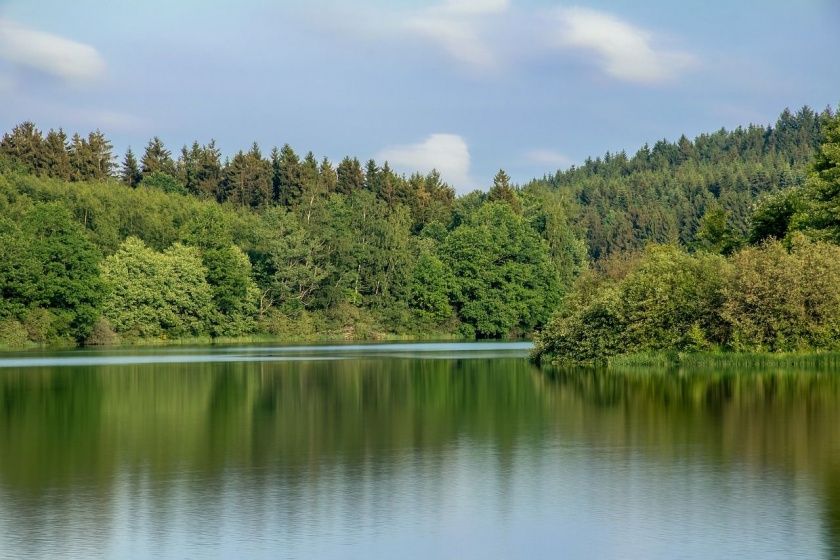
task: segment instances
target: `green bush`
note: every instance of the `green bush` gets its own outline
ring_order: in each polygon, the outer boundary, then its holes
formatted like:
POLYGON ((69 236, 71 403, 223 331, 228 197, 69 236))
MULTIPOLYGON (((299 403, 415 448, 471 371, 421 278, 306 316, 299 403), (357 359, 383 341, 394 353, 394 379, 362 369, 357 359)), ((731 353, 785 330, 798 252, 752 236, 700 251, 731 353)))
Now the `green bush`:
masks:
POLYGON ((24 326, 18 321, 14 319, 8 319, 0 321, 0 346, 10 348, 21 348, 26 346, 28 342, 27 332, 24 326))

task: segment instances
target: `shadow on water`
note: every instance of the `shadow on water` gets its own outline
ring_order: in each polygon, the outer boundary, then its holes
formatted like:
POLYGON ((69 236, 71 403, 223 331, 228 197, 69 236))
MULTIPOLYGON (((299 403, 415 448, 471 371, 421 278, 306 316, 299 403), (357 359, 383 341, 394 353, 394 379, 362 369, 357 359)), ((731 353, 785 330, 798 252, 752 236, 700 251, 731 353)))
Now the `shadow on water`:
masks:
POLYGON ((178 521, 172 506, 186 491, 200 531, 223 531, 225 513, 233 509, 256 520, 274 515, 289 533, 304 534, 307 516, 325 515, 337 506, 352 512, 363 503, 365 515, 344 523, 385 523, 396 512, 374 507, 384 497, 405 493, 405 472, 424 482, 411 507, 430 507, 448 491, 446 482, 456 458, 489 450, 499 492, 510 497, 521 455, 539 457, 556 447, 612 450, 613 456, 640 456, 653 465, 698 462, 723 470, 737 467, 748 471, 781 473, 787 480, 808 480, 820 497, 826 543, 833 558, 840 554, 840 376, 828 370, 695 371, 641 370, 537 370, 518 354, 497 353, 492 357, 437 356, 437 360, 395 356, 393 352, 384 356, 363 354, 354 359, 324 360, 112 364, 97 366, 38 366, 0 370, 0 519, 20 539, 22 556, 37 556, 44 539, 74 538, 71 532, 89 531, 91 547, 102 546, 123 515, 147 514, 151 533, 167 534, 178 521), (350 489, 338 498, 332 495, 338 483, 350 489), (230 495, 245 501, 233 508, 230 495))

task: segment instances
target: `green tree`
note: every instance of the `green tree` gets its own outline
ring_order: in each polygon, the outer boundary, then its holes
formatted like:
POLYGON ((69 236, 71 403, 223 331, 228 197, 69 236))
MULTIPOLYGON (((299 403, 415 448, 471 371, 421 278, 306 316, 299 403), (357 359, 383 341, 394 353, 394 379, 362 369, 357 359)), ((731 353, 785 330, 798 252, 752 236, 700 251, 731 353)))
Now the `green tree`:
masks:
POLYGON ((176 175, 175 164, 172 158, 171 152, 167 149, 162 141, 159 137, 155 136, 148 143, 141 161, 141 170, 144 177, 155 172, 162 172, 174 177, 176 175))
POLYGON ((138 186, 142 180, 143 176, 140 170, 136 157, 130 147, 126 150, 126 153, 122 163, 121 175, 120 176, 122 182, 128 186, 134 188, 138 186))
POLYGON ((63 180, 69 181, 72 175, 72 171, 68 149, 67 137, 63 130, 59 129, 58 131, 50 130, 45 139, 43 147, 44 157, 45 173, 49 176, 63 180))
POLYGON ((741 240, 730 225, 730 213, 719 205, 713 205, 705 212, 695 235, 695 247, 712 253, 728 255, 738 248, 741 240))
POLYGON ((299 203, 303 193, 303 172, 300 160, 298 156, 289 144, 285 144, 278 153, 273 156, 275 179, 275 200, 288 208, 295 206, 299 203))
POLYGON ((277 206, 266 211, 262 218, 258 250, 260 257, 255 268, 261 284, 265 288, 261 308, 276 306, 287 311, 310 307, 321 284, 327 277, 327 258, 324 240, 305 230, 296 215, 277 206))
POLYGON ((223 192, 223 199, 236 203, 242 206, 257 208, 268 204, 272 198, 272 170, 271 163, 263 158, 256 142, 248 153, 238 152, 224 169, 223 192))
POLYGON ((429 239, 423 239, 418 244, 418 251, 409 284, 409 306, 418 317, 421 323, 436 326, 450 320, 453 316, 453 310, 449 300, 449 295, 453 282, 451 274, 442 260, 438 257, 434 241, 429 239))
POLYGON ((32 122, 26 121, 14 127, 10 133, 6 133, 0 141, 0 152, 26 167, 32 173, 39 174, 43 172, 46 166, 44 148, 44 141, 41 133, 32 122))
POLYGON ((0 265, 0 291, 1 296, 0 315, 13 316, 23 319, 25 314, 37 309, 43 309, 49 313, 50 331, 57 338, 70 338, 80 341, 86 337, 97 318, 101 297, 101 287, 98 274, 99 253, 88 239, 82 226, 77 223, 66 208, 56 203, 39 203, 26 210, 18 227, 7 221, 0 224, 3 249, 0 265))
POLYGON ((488 200, 492 202, 497 201, 501 201, 509 204, 515 213, 522 213, 522 207, 515 189, 510 184, 510 178, 504 170, 500 170, 494 177, 493 184, 488 193, 488 200))
POLYGON ((342 194, 350 194, 364 187, 365 178, 359 160, 354 158, 345 157, 340 163, 337 169, 336 187, 336 191, 342 194))
POLYGON ((814 158, 802 197, 804 206, 792 218, 794 228, 807 231, 817 238, 840 243, 840 113, 824 118, 822 143, 814 158))
POLYGON ((478 210, 467 223, 461 225, 451 232, 441 247, 441 259, 454 276, 453 302, 460 318, 473 327, 478 335, 484 337, 498 337, 527 332, 543 324, 557 304, 560 294, 556 275, 551 264, 547 245, 507 203, 487 203, 478 210))
POLYGON ((160 171, 156 171, 144 175, 139 186, 158 190, 166 193, 173 194, 187 194, 188 192, 185 186, 175 177, 167 173, 160 171))
POLYGON ((211 289, 206 280, 206 272, 197 249, 176 245, 164 253, 155 252, 136 238, 128 238, 113 255, 106 258, 101 265, 102 277, 106 288, 103 314, 118 333, 132 337, 172 337, 208 334, 215 314, 211 289))
POLYGON ((242 250, 232 243, 231 223, 218 207, 209 206, 194 216, 183 228, 181 239, 199 249, 202 263, 206 271, 206 279, 211 291, 216 313, 212 321, 214 335, 234 336, 253 331, 257 308, 258 290, 253 279, 251 262, 242 250))
POLYGON ((751 216, 749 241, 755 245, 772 238, 780 240, 785 238, 790 228, 791 221, 796 213, 801 211, 801 188, 789 188, 772 194, 765 197, 758 202, 751 216))

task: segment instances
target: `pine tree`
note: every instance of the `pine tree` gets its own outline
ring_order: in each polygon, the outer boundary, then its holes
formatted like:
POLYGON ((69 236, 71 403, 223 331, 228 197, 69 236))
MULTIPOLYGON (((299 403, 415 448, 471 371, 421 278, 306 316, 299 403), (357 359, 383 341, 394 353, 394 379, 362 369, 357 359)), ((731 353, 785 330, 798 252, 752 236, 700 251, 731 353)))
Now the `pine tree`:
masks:
POLYGON ((68 150, 67 137, 63 130, 59 129, 58 131, 50 130, 47 135, 44 142, 45 170, 47 175, 64 180, 70 180, 72 172, 68 150))
POLYGON ((265 206, 271 201, 272 191, 272 173, 271 162, 263 159, 258 145, 254 143, 247 154, 240 150, 226 166, 224 172, 224 181, 221 199, 228 200, 243 206, 249 206, 255 208, 265 206))
POLYGON ((75 133, 72 138, 69 149, 69 157, 71 165, 71 181, 87 181, 95 178, 97 169, 95 163, 95 159, 88 142, 77 133, 75 133))
POLYGON ((323 187, 324 192, 329 193, 335 192, 337 188, 337 174, 330 161, 325 156, 321 162, 319 170, 319 180, 323 187))
POLYGON ((223 173, 221 161, 221 153, 215 144, 215 140, 211 140, 209 143, 201 147, 198 153, 195 163, 196 168, 195 173, 195 189, 202 197, 220 199, 222 190, 223 173))
POLYGON ((381 181, 380 170, 374 160, 370 159, 366 164, 365 177, 365 181, 364 185, 366 190, 378 195, 381 188, 381 181))
POLYGON ((342 194, 350 194, 364 187, 365 179, 359 160, 356 158, 345 157, 339 165, 337 169, 337 176, 336 191, 342 194))
POLYGON ((500 201, 505 202, 511 206, 515 213, 521 214, 522 210, 521 204, 515 190, 510 184, 510 178, 504 170, 500 170, 494 178, 494 184, 488 194, 488 201, 500 201))
POLYGON ((279 190, 278 202, 287 207, 292 207, 297 205, 300 200, 303 191, 301 162, 298 156, 289 144, 285 144, 279 152, 277 168, 279 175, 278 182, 279 190))
POLYGON ((171 152, 165 148, 162 140, 156 136, 148 143, 141 161, 142 166, 141 170, 144 177, 155 172, 162 172, 174 176, 175 174, 175 166, 171 156, 171 152))
POLYGON ((28 168, 31 173, 39 174, 44 171, 45 166, 42 134, 31 121, 26 121, 14 127, 11 133, 5 134, 0 142, 0 152, 28 168))
POLYGON ((92 179, 103 180, 111 177, 114 167, 114 163, 113 148, 111 143, 104 135, 101 131, 97 129, 89 134, 87 143, 89 150, 89 155, 91 159, 88 165, 92 171, 93 175, 92 179))
POLYGON ((120 178, 122 182, 130 187, 135 188, 137 187, 142 179, 142 175, 136 158, 131 148, 129 146, 123 160, 122 165, 120 178))

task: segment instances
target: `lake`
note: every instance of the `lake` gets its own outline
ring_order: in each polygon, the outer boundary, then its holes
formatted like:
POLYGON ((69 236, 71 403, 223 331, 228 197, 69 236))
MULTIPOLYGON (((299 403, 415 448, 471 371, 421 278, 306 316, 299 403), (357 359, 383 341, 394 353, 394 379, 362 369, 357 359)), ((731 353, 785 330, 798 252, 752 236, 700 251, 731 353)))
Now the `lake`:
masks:
POLYGON ((286 347, 259 346, 24 353, 0 355, 0 558, 6 559, 425 558, 639 558, 840 558, 840 375, 828 369, 691 370, 637 369, 623 371, 539 370, 526 361, 528 344, 477 343, 286 347))

